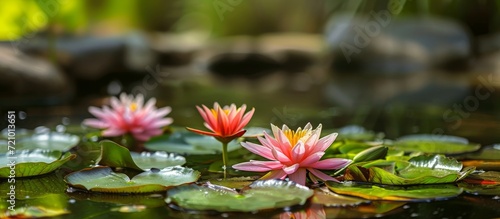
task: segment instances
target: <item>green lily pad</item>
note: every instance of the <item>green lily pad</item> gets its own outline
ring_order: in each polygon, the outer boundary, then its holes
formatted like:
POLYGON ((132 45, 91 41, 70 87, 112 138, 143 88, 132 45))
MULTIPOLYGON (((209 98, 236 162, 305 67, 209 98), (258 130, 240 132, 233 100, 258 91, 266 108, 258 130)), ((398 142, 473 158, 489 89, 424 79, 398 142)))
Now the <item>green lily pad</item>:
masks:
MULTIPOLYGON (((222 144, 214 138, 209 136, 204 136, 189 132, 185 131, 178 131, 171 134, 163 135, 152 138, 144 144, 145 148, 151 151, 163 151, 181 154, 198 155, 213 154, 222 153, 222 144)), ((241 147, 239 143, 235 139, 228 144, 228 152, 233 151, 241 147)))
POLYGON ((489 145, 491 146, 482 147, 481 150, 477 151, 478 152, 471 153, 464 155, 465 160, 466 159, 475 160, 500 160, 500 145, 489 145))
POLYGON ((264 181, 256 181, 247 188, 239 192, 230 188, 208 184, 200 186, 196 185, 191 185, 183 186, 172 189, 167 192, 168 197, 166 200, 167 204, 172 202, 184 209, 197 210, 213 210, 221 212, 253 212, 261 210, 279 208, 305 204, 308 198, 313 195, 313 191, 304 186, 299 185, 293 182, 289 182, 278 180, 268 180, 264 181))
POLYGON ((186 163, 186 161, 184 157, 164 152, 156 152, 152 153, 148 152, 139 153, 131 152, 126 148, 112 141, 106 140, 100 142, 102 148, 100 158, 97 163, 104 166, 117 167, 125 167, 140 170, 148 170, 152 168, 160 169, 171 166, 182 165, 186 163))
MULTIPOLYGON (((16 136, 15 147, 16 150, 31 150, 40 149, 51 150, 68 151, 79 143, 80 139, 77 135, 67 134, 68 133, 48 132, 50 133, 45 133, 29 135, 24 137, 16 136)), ((0 153, 8 153, 8 145, 13 145, 7 140, 3 141, 0 141, 0 153)))
POLYGON ((366 163, 362 163, 348 167, 345 174, 345 180, 368 182, 390 185, 409 185, 424 184, 447 183, 458 181, 462 179, 472 172, 475 168, 471 167, 467 167, 462 170, 462 164, 454 159, 445 157, 444 155, 437 155, 427 156, 425 155, 412 158, 407 162, 401 161, 391 161, 379 160, 366 163))
POLYGON ((408 201, 418 201, 439 200, 446 199, 460 195, 462 193, 463 189, 453 185, 448 184, 430 185, 406 186, 407 187, 391 186, 382 186, 384 187, 373 185, 359 184, 348 182, 344 183, 340 183, 329 181, 326 184, 333 192, 344 195, 349 195, 372 200, 408 201))
POLYGON ((460 187, 464 188, 465 192, 470 194, 479 195, 500 195, 500 172, 492 171, 473 173, 468 176, 461 182, 459 184, 460 187))
POLYGON ((192 169, 176 166, 172 167, 168 167, 161 170, 155 169, 138 174, 131 179, 125 174, 113 172, 110 167, 97 167, 89 169, 86 169, 68 174, 65 178, 66 183, 73 187, 96 192, 119 193, 144 193, 164 191, 172 187, 194 182, 200 177, 200 173, 192 169))
POLYGON ((149 170, 152 168, 156 168, 160 169, 171 166, 175 166, 179 165, 180 166, 186 163, 186 159, 182 156, 171 153, 160 151, 150 153, 152 152, 144 152, 140 153, 132 152, 131 153, 132 158, 139 167, 144 170, 149 170))
MULTIPOLYGON (((51 173, 43 176, 30 178, 15 178, 15 190, 16 200, 30 199, 37 198, 42 198, 48 195, 53 194, 60 194, 64 196, 67 187, 65 183, 63 182, 62 177, 55 173, 51 173), (32 189, 36 187, 38 189, 32 189)), ((10 191, 10 185, 13 185, 6 180, 1 182, 0 183, 0 191, 10 191)))
POLYGON ((312 203, 316 204, 320 204, 326 207, 337 207, 356 206, 361 204, 365 204, 370 202, 368 200, 350 196, 345 196, 337 194, 332 192, 326 187, 322 187, 315 190, 314 195, 312 198, 312 203))
POLYGON ((74 158, 76 155, 72 154, 69 152, 64 153, 60 151, 53 151, 47 150, 37 149, 35 150, 24 150, 20 151, 16 154, 11 155, 7 154, 0 154, 0 178, 6 178, 10 177, 12 172, 11 169, 12 165, 10 164, 15 164, 15 177, 24 177, 35 176, 45 174, 54 171, 66 162, 74 158))
POLYGON ((476 151, 480 148, 480 145, 478 144, 469 143, 467 139, 459 137, 454 136, 440 135, 434 135, 422 134, 420 135, 411 135, 402 137, 395 141, 392 147, 396 149, 405 151, 406 152, 419 152, 437 154, 458 154, 476 151))

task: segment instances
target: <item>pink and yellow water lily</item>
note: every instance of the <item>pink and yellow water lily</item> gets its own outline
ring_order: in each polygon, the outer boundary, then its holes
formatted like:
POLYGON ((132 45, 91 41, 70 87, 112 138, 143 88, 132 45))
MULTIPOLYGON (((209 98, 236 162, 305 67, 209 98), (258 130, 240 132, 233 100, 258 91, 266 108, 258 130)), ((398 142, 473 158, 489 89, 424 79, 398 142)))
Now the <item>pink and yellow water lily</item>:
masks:
POLYGON ((137 141, 146 141, 153 137, 163 133, 162 127, 170 125, 173 121, 173 118, 163 117, 171 112, 171 108, 167 106, 159 109, 156 108, 156 99, 154 98, 149 99, 144 105, 144 96, 139 93, 136 97, 122 93, 119 99, 116 97, 112 97, 110 101, 111 108, 104 105, 102 109, 94 106, 89 107, 89 112, 97 118, 85 119, 83 122, 85 125, 103 130, 102 135, 108 137, 120 136, 126 134, 131 134, 137 141))
POLYGON ((239 170, 257 172, 269 172, 260 179, 283 179, 287 177, 291 180, 302 185, 306 185, 306 175, 308 171, 317 178, 326 181, 328 180, 337 181, 336 179, 319 170, 333 170, 342 168, 349 164, 350 160, 338 158, 321 159, 325 153, 325 151, 333 142, 337 136, 337 133, 333 133, 321 138, 320 137, 322 127, 321 123, 316 129, 312 129, 312 125, 309 122, 303 129, 299 128, 295 131, 290 129, 285 124, 281 129, 276 126, 271 124, 274 137, 271 137, 268 133, 264 132, 264 137, 257 137, 261 145, 250 142, 244 142, 240 144, 248 150, 269 160, 270 161, 260 161, 254 160, 234 165, 233 168, 239 170))

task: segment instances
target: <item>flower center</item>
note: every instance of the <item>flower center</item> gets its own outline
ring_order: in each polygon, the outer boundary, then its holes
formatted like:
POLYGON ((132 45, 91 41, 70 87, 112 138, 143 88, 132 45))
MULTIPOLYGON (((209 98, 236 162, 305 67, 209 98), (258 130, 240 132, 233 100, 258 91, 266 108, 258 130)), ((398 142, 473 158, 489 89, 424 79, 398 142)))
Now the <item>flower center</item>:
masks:
POLYGON ((129 107, 131 108, 129 109, 133 112, 136 111, 138 107, 137 103, 133 102, 134 103, 131 103, 129 107))
MULTIPOLYGON (((215 109, 211 109, 211 111, 215 118, 217 118, 217 111, 215 109)), ((223 113, 226 113, 224 114, 229 115, 230 111, 229 109, 222 109, 223 113)))
POLYGON ((299 130, 295 131, 291 130, 285 130, 283 132, 287 138, 290 142, 291 146, 293 147, 304 137, 308 135, 309 131, 310 130, 299 130))

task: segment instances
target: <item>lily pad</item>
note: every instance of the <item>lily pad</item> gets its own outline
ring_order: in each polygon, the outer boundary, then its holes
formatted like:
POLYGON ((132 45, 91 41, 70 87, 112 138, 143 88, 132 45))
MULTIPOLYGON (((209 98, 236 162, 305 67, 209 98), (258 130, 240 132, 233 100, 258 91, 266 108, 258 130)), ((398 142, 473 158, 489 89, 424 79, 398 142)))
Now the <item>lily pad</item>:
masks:
POLYGON ((419 152, 437 154, 458 154, 476 151, 480 148, 480 144, 469 143, 467 139, 455 136, 439 135, 422 134, 420 135, 411 135, 402 137, 395 141, 392 147, 396 149, 405 151, 406 152, 419 152))
POLYGON ((160 151, 150 153, 152 152, 144 152, 140 153, 132 152, 131 153, 132 158, 139 167, 144 170, 149 170, 152 168, 156 168, 160 169, 171 166, 175 166, 179 165, 180 166, 186 163, 186 159, 182 156, 171 153, 160 151))
POLYGON ((467 159, 471 159, 490 160, 500 160, 500 145, 491 145, 482 148, 478 151, 474 153, 472 153, 465 155, 466 160, 467 159))
MULTIPOLYGON (((213 154, 222 153, 222 144, 214 138, 209 136, 204 136, 189 132, 185 131, 180 131, 170 134, 154 137, 150 140, 144 144, 146 149, 153 151, 163 151, 181 154, 198 155, 213 154)), ((233 151, 241 147, 239 143, 235 139, 228 144, 228 152, 233 151)))
POLYGON ((171 166, 182 165, 186 163, 186 161, 184 157, 164 152, 156 152, 152 153, 148 152, 139 153, 131 152, 126 148, 112 141, 105 140, 100 142, 102 148, 100 158, 97 163, 104 166, 119 167, 125 167, 140 170, 148 170, 152 168, 160 169, 171 166))
POLYGON ((11 169, 15 163, 15 177, 24 177, 35 176, 44 174, 49 173, 55 170, 68 161, 74 158, 76 155, 72 154, 69 152, 64 153, 60 151, 55 151, 47 150, 38 149, 34 150, 23 150, 16 154, 8 155, 10 154, 0 154, 0 178, 7 178, 11 176, 11 169))
POLYGON ((245 138, 255 138, 259 136, 264 136, 264 132, 271 133, 273 132, 270 129, 261 127, 249 127, 244 129, 246 130, 246 131, 242 137, 245 138))
POLYGON ((348 182, 344 183, 340 183, 329 181, 326 184, 333 192, 344 195, 349 195, 372 200, 408 201, 418 201, 439 200, 446 199, 460 195, 462 193, 463 189, 453 185, 448 184, 430 185, 423 185, 402 187, 396 186, 382 186, 359 184, 348 182))
MULTIPOLYGON (((49 132, 47 133, 43 133, 30 135, 22 137, 16 137, 15 146, 16 150, 29 150, 40 149, 51 150, 68 151, 79 143, 80 139, 77 135, 55 132, 49 132)), ((0 153, 8 153, 8 145, 12 145, 12 143, 8 143, 8 141, 0 141, 0 153)))
POLYGON ((366 163, 362 163, 348 167, 345 174, 345 180, 359 181, 391 185, 409 185, 424 184, 447 183, 458 181, 462 179, 473 171, 475 167, 467 167, 462 170, 462 164, 454 159, 445 157, 444 155, 425 156, 425 155, 412 158, 407 162, 401 161, 390 161, 380 160, 366 163))
POLYGON ((73 187, 96 192, 119 193, 144 193, 164 191, 172 187, 194 182, 200 177, 200 173, 192 169, 176 166, 172 167, 168 167, 161 170, 155 169, 138 174, 131 179, 125 174, 113 172, 110 167, 97 167, 89 169, 86 169, 68 174, 65 178, 66 183, 73 187))
POLYGON ((201 186, 197 185, 191 185, 183 186, 172 189, 167 192, 168 197, 166 200, 167 204, 172 202, 184 209, 197 210, 213 210, 221 212, 253 212, 261 210, 279 208, 305 204, 308 198, 313 195, 313 191, 304 186, 299 185, 293 182, 289 182, 278 180, 266 180, 264 181, 256 181, 247 188, 242 190, 241 192, 225 187, 207 184, 201 186))
POLYGON ((319 204, 320 204, 326 207, 337 207, 356 206, 362 204, 369 203, 370 201, 363 199, 355 197, 349 196, 345 196, 337 194, 332 192, 326 187, 322 187, 315 190, 314 195, 312 198, 312 203, 319 204))

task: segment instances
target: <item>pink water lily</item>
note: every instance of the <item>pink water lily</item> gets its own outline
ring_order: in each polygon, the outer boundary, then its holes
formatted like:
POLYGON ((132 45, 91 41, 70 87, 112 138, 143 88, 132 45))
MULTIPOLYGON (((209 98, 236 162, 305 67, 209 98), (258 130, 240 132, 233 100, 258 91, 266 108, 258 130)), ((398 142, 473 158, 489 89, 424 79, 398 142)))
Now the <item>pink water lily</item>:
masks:
POLYGON ((332 170, 342 168, 350 162, 350 160, 337 158, 321 159, 325 152, 324 152, 333 142, 337 136, 337 133, 333 133, 320 139, 321 129, 321 124, 314 130, 309 122, 303 129, 299 128, 295 131, 291 130, 285 125, 281 129, 271 124, 274 138, 264 132, 264 138, 258 136, 258 139, 262 145, 249 142, 244 142, 240 144, 248 150, 269 160, 270 161, 258 161, 254 160, 234 165, 233 168, 239 170, 257 172, 269 172, 260 179, 283 179, 288 176, 289 179, 303 185, 306 183, 306 175, 307 171, 319 179, 326 181, 328 180, 337 181, 336 179, 318 170, 332 170))
POLYGON ((119 99, 113 96, 110 101, 111 107, 105 106, 101 109, 93 106, 89 107, 89 112, 98 118, 86 119, 82 123, 88 126, 100 129, 104 129, 101 135, 109 137, 120 136, 129 133, 138 141, 146 141, 153 137, 163 133, 162 127, 169 125, 173 122, 173 118, 163 117, 171 112, 171 107, 165 107, 158 109, 155 107, 156 102, 156 98, 150 98, 144 105, 144 99, 143 95, 139 94, 136 97, 122 93, 119 99))

